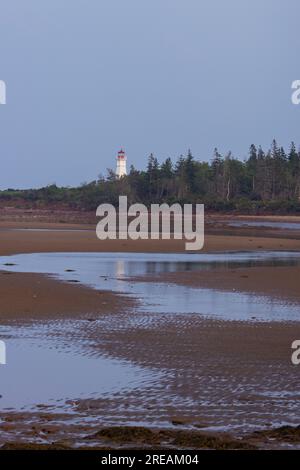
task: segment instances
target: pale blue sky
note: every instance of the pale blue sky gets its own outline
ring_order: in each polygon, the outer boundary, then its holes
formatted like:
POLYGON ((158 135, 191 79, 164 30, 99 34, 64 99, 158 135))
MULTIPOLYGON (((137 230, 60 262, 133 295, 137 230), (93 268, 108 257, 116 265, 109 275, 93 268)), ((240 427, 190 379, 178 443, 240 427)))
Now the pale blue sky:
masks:
POLYGON ((291 104, 291 82, 300 78, 300 39, 299 30, 300 0, 0 0, 0 78, 7 83, 7 104, 0 107, 0 188, 40 186, 55 182, 60 185, 76 185, 96 178, 98 174, 115 165, 115 155, 121 145, 125 147, 129 162, 140 168, 145 167, 147 156, 152 152, 161 160, 169 156, 175 157, 191 148, 194 156, 202 160, 209 159, 215 146, 225 153, 230 149, 236 157, 244 158, 251 142, 268 146, 275 136, 283 146, 294 140, 300 144, 300 108, 291 104))

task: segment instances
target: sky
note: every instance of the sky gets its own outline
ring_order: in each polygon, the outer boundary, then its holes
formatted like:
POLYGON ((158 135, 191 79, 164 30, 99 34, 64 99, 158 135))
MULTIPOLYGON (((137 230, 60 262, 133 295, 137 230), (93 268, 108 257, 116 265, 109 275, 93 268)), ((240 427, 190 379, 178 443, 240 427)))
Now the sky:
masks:
POLYGON ((215 146, 224 154, 231 150, 235 157, 245 159, 251 143, 268 147, 274 137, 287 148, 292 140, 300 145, 300 107, 291 103, 291 83, 300 78, 299 0, 25 0, 0 0, 0 79, 5 81, 7 89, 7 103, 0 106, 0 188, 27 188, 53 184, 71 186, 94 180, 108 168, 114 168, 116 152, 124 146, 130 163, 140 170, 146 167, 148 154, 153 153, 161 161, 168 157, 176 158, 190 149, 198 160, 210 160, 215 146))

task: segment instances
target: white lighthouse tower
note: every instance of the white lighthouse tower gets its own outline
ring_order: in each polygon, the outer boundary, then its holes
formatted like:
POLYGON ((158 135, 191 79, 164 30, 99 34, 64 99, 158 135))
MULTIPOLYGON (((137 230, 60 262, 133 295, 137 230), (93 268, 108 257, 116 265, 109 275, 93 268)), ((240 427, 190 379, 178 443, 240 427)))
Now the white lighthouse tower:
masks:
POLYGON ((126 162, 127 158, 125 153, 122 148, 118 153, 117 158, 116 176, 119 178, 120 178, 125 175, 127 175, 126 164, 126 162))

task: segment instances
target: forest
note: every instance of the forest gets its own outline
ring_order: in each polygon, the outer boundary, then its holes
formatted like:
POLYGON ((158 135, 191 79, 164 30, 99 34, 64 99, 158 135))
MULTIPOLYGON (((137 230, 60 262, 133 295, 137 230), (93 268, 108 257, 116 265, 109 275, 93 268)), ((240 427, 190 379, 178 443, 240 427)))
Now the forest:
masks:
POLYGON ((118 179, 112 170, 107 170, 107 176, 100 176, 97 180, 82 184, 78 187, 59 187, 53 184, 43 188, 22 190, 8 189, 0 192, 0 206, 24 206, 32 208, 57 207, 93 211, 103 202, 118 205, 118 195, 127 195, 129 204, 140 202, 148 206, 153 203, 204 203, 206 210, 228 212, 232 211, 251 214, 268 213, 300 213, 300 153, 293 141, 287 151, 274 140, 268 151, 251 144, 248 157, 244 160, 234 157, 231 152, 222 156, 216 148, 209 162, 196 159, 190 151, 175 160, 168 158, 161 163, 153 154, 149 155, 146 170, 139 170, 131 166, 127 176, 118 179))

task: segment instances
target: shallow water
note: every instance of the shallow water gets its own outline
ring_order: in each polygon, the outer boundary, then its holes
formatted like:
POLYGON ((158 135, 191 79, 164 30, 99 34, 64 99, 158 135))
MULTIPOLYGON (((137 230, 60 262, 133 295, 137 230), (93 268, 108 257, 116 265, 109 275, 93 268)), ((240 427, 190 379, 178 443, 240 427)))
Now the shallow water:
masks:
POLYGON ((244 220, 246 221, 234 221, 229 223, 230 226, 235 227, 249 227, 272 228, 279 229, 296 230, 300 230, 300 223, 298 222, 283 222, 261 221, 248 221, 244 220))
POLYGON ((101 290, 110 290, 132 296, 139 299, 141 311, 172 314, 195 313, 208 317, 230 320, 296 321, 300 319, 298 305, 287 304, 282 301, 271 298, 236 292, 223 292, 216 289, 202 289, 157 282, 132 282, 131 277, 181 271, 205 270, 221 267, 231 269, 241 266, 288 266, 300 264, 300 253, 294 252, 242 252, 240 253, 187 254, 177 254, 109 253, 56 253, 26 254, 4 257, 0 257, 0 266, 10 271, 41 273, 48 273, 64 281, 78 281, 83 284, 101 290), (14 266, 4 266, 8 263, 14 266))
POLYGON ((6 228, 0 228, 0 231, 11 232, 54 232, 52 233, 59 232, 82 232, 93 231, 90 229, 86 228, 82 229, 66 228, 10 228, 12 229, 6 228))
MULTIPOLYGON (((185 318, 207 317, 215 319, 249 321, 299 321, 299 306, 260 296, 207 289, 197 289, 154 282, 134 282, 131 277, 179 271, 207 270, 222 266, 230 269, 240 266, 259 266, 300 265, 300 253, 290 252, 191 254, 59 253, 29 254, 0 257, 0 268, 10 271, 23 272, 48 273, 64 281, 77 281, 97 289, 111 290, 137 298, 141 304, 133 313, 124 318, 119 315, 105 317, 99 320, 101 329, 113 329, 115 333, 116 355, 112 357, 101 349, 101 337, 97 355, 91 355, 84 342, 74 343, 74 335, 70 334, 71 341, 62 338, 65 333, 93 327, 94 322, 63 321, 40 323, 29 326, 0 326, 0 339, 5 339, 7 347, 7 365, 0 367, 0 409, 13 408, 18 410, 32 408, 39 404, 51 405, 54 411, 61 408, 67 409, 65 402, 73 398, 116 398, 110 409, 107 404, 101 420, 111 424, 124 424, 142 422, 155 424, 156 415, 145 416, 145 403, 156 402, 159 413, 166 419, 170 409, 192 412, 199 404, 192 393, 182 397, 177 382, 186 373, 184 368, 181 372, 134 364, 128 361, 118 359, 118 329, 127 324, 131 327, 152 325, 162 318, 178 318, 178 329, 185 318), (175 375, 177 384, 175 388, 169 387, 175 375)), ((227 412, 227 420, 231 420, 231 426, 239 426, 244 418, 238 414, 230 419, 230 403, 232 390, 237 384, 224 382, 222 387, 231 391, 221 411, 219 397, 214 398, 214 393, 217 389, 217 378, 212 377, 209 386, 199 376, 202 404, 211 414, 211 422, 222 423, 227 412), (223 413, 223 419, 218 415, 219 411, 223 413)), ((278 393, 278 383, 274 389, 273 375, 269 384, 265 383, 265 394, 278 393)), ((195 370, 191 369, 193 377, 197 376, 200 365, 194 365, 195 370)), ((253 385, 244 383, 242 389, 252 391, 253 385)), ((287 419, 294 414, 293 406, 287 413, 287 419)), ((260 420, 254 416, 251 425, 260 420)))
MULTIPOLYGON (((128 362, 100 356, 96 357, 85 355, 80 352, 75 344, 70 344, 68 349, 63 343, 46 338, 43 332, 43 326, 38 327, 1 327, 1 337, 5 336, 7 359, 7 364, 0 366, 0 375, 1 379, 0 390, 1 394, 0 409, 25 409, 41 404, 50 404, 53 412, 65 406, 65 401, 74 397, 81 398, 92 397, 95 392, 97 396, 115 393, 121 393, 123 389, 129 391, 137 388, 141 389, 148 384, 153 378, 150 372, 128 362)), ((55 325, 49 325, 49 328, 55 328, 55 325)))

